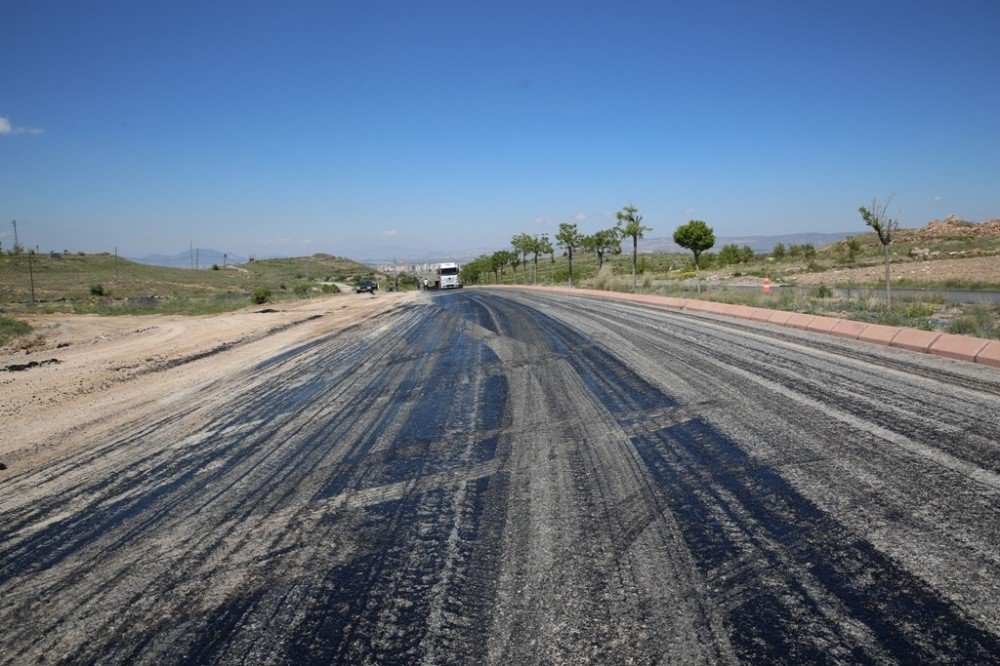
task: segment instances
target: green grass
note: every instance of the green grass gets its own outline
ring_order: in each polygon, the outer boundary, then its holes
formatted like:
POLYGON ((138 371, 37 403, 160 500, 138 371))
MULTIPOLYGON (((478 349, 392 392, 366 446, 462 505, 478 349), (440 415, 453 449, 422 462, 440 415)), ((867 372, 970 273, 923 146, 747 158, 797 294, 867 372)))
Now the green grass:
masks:
POLYGON ((13 339, 30 334, 33 330, 31 326, 25 322, 14 319, 10 317, 0 315, 0 348, 10 343, 13 339))
POLYGON ((35 305, 30 305, 32 290, 27 255, 0 255, 0 304, 10 312, 89 312, 101 314, 202 314, 229 311, 250 305, 250 295, 256 288, 268 288, 272 294, 271 301, 305 298, 336 292, 336 286, 322 283, 374 274, 370 268, 348 259, 326 255, 285 259, 260 260, 218 270, 207 269, 195 270, 144 265, 104 254, 82 256, 65 254, 62 259, 53 259, 44 254, 32 257, 35 305))

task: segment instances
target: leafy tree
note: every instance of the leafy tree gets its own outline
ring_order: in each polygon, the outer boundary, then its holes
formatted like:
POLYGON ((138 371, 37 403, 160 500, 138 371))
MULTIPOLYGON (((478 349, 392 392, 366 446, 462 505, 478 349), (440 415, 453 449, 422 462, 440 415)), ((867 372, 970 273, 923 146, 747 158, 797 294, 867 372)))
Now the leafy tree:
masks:
POLYGON ((544 251, 539 237, 535 236, 536 237, 530 237, 530 243, 528 246, 528 251, 533 254, 533 262, 534 266, 533 275, 533 283, 537 282, 538 262, 538 256, 544 251))
POLYGON ((739 261, 745 264, 754 260, 755 254, 752 248, 745 244, 740 250, 740 254, 739 261))
POLYGON ((492 254, 494 268, 493 269, 495 273, 498 273, 497 278, 504 273, 504 269, 513 262, 516 257, 514 253, 508 250, 498 250, 492 254))
POLYGON ((465 264, 460 271, 461 281, 465 284, 475 284, 479 283, 483 275, 488 274, 492 269, 491 256, 487 255, 482 255, 471 261, 465 264))
POLYGON ((802 255, 806 260, 810 262, 816 257, 817 251, 812 243, 806 243, 801 246, 801 251, 802 255))
POLYGON ((516 253, 520 255, 520 263, 526 265, 526 255, 532 251, 534 240, 529 234, 521 233, 514 236, 510 242, 516 253))
POLYGON ((718 255, 718 260, 721 265, 727 265, 739 263, 742 259, 742 255, 739 248, 736 244, 726 244, 721 249, 718 255))
POLYGON ((620 229, 616 227, 614 228, 600 230, 591 235, 582 237, 581 244, 585 250, 595 253, 598 259, 599 264, 598 268, 602 268, 605 254, 621 254, 621 242, 620 229))
POLYGON ((538 254, 548 254, 550 257, 550 262, 554 264, 554 247, 547 234, 542 234, 538 239, 538 254))
POLYGON ((505 251, 500 250, 490 254, 490 269, 494 274, 496 282, 499 282, 499 275, 506 261, 505 251))
MULTIPOLYGON (((678 245, 693 252, 696 275, 699 269, 699 258, 702 253, 715 245, 714 231, 702 220, 691 220, 687 224, 679 226, 674 232, 673 239, 678 245)), ((700 291, 700 281, 696 281, 699 293, 700 291)))
POLYGON ((633 293, 637 288, 636 274, 637 262, 637 243, 638 239, 643 237, 645 231, 651 230, 651 227, 641 225, 643 218, 639 213, 637 208, 631 203, 621 209, 616 215, 622 238, 632 237, 633 250, 632 255, 632 273, 633 293))
POLYGON ((582 238, 576 223, 560 223, 558 232, 556 235, 556 240, 559 246, 565 249, 568 255, 569 265, 569 282, 572 286, 573 270, 573 256, 574 250, 580 246, 582 238))
POLYGON ((894 218, 890 217, 887 212, 888 207, 891 202, 891 196, 883 203, 876 199, 872 200, 871 208, 860 207, 859 211, 865 223, 875 231, 883 248, 886 279, 886 295, 887 309, 891 309, 890 264, 890 258, 889 247, 899 225, 898 217, 894 218))
POLYGON ((788 253, 791 258, 796 258, 802 254, 802 246, 794 244, 790 245, 788 253))
POLYGON ((771 255, 777 260, 780 260, 784 258, 786 254, 786 248, 784 244, 779 242, 775 245, 771 255))

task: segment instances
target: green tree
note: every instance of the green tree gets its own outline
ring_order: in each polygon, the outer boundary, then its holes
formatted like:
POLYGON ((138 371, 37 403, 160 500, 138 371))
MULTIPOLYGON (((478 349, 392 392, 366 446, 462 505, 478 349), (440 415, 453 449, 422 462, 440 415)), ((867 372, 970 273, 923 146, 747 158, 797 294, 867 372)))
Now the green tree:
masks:
POLYGON ((888 215, 887 210, 891 202, 891 196, 883 203, 876 199, 872 200, 871 208, 860 207, 859 211, 865 223, 875 231, 883 247, 886 282, 886 295, 887 309, 891 309, 890 255, 889 248, 899 224, 898 218, 893 218, 888 215))
MULTIPOLYGON (((714 246, 715 242, 714 231, 702 220, 691 220, 687 224, 679 226, 674 232, 673 239, 678 245, 693 252, 696 275, 696 279, 699 268, 699 258, 703 252, 714 246)), ((700 281, 696 280, 697 288, 700 293, 700 281)))
POLYGON ((514 253, 508 250, 499 250, 494 252, 492 256, 500 276, 504 274, 504 270, 507 266, 512 264, 516 257, 514 253))
POLYGON ((548 235, 549 234, 542 234, 538 239, 538 254, 548 254, 550 257, 550 262, 554 264, 554 247, 548 235))
POLYGON ((812 243, 806 243, 801 246, 801 251, 803 258, 810 262, 816 257, 817 253, 816 249, 812 243))
POLYGON ((779 242, 774 247, 772 254, 775 260, 780 260, 784 258, 786 254, 786 248, 784 244, 779 242))
POLYGON ((558 245, 566 250, 569 262, 569 282, 572 286, 573 276, 573 256, 574 250, 580 246, 582 237, 576 223, 560 223, 558 232, 555 237, 558 245))
POLYGON ((751 262, 755 258, 755 254, 752 248, 745 244, 740 250, 740 254, 739 261, 744 264, 751 262))
POLYGON ((488 255, 482 255, 462 266, 460 273, 461 281, 465 284, 477 284, 481 281, 483 276, 488 274, 492 270, 491 257, 488 255))
POLYGON ((521 233, 514 236, 511 241, 511 244, 514 249, 520 256, 520 264, 527 265, 526 257, 531 251, 533 246, 534 240, 529 234, 521 233))
POLYGON ((490 269, 494 274, 496 282, 499 282, 499 276, 506 262, 506 251, 499 250, 494 252, 490 256, 490 269))
POLYGON ((537 283, 538 261, 538 257, 542 252, 542 248, 540 240, 538 236, 532 237, 529 236, 530 242, 527 246, 529 252, 533 254, 533 275, 532 279, 533 283, 537 283))
POLYGON ((739 263, 741 261, 742 257, 740 250, 736 244, 726 244, 721 249, 718 255, 718 260, 721 265, 727 265, 739 263))
POLYGON ((591 235, 582 237, 581 244, 586 251, 595 253, 599 263, 598 270, 603 266, 605 254, 621 254, 621 242, 620 229, 616 227, 614 228, 600 230, 591 235))
POLYGON ((644 236, 645 231, 651 230, 651 227, 641 225, 643 218, 639 213, 637 208, 631 203, 621 209, 616 215, 620 232, 622 238, 632 238, 633 251, 632 254, 632 279, 633 293, 637 288, 637 280, 636 276, 637 262, 637 241, 644 236))

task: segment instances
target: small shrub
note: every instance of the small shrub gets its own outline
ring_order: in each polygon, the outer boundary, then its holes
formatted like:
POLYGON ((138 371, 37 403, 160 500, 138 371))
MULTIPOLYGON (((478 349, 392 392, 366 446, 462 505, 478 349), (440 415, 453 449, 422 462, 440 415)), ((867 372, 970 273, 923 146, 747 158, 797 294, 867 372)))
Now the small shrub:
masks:
POLYGON ((827 286, 825 284, 821 284, 816 288, 812 290, 812 296, 819 298, 830 298, 833 294, 832 290, 827 286))
POLYGON ((90 285, 90 294, 96 296, 104 296, 105 292, 103 286, 100 284, 90 285))
POLYGON ((612 280, 614 273, 613 269, 610 264, 604 264, 594 279, 593 284, 595 289, 602 290, 607 290, 610 282, 612 280))
POLYGON ((949 322, 946 328, 946 332, 959 335, 974 335, 978 328, 975 317, 960 317, 949 322))
POLYGON ((323 293, 340 293, 340 289, 336 285, 332 284, 324 284, 322 288, 323 293))
POLYGON ((218 265, 218 264, 213 263, 212 267, 212 270, 216 271, 220 270, 220 267, 218 265))
POLYGON ((296 295, 302 296, 308 293, 310 289, 309 284, 298 284, 294 286, 293 290, 296 295))
POLYGON ((924 318, 932 316, 936 310, 932 305, 923 303, 911 303, 906 306, 904 313, 904 316, 910 318, 924 318))
POLYGON ((267 303, 271 297, 271 290, 267 287, 257 287, 252 293, 251 298, 251 302, 256 305, 267 303))
POLYGON ((31 333, 33 329, 29 324, 6 316, 0 316, 0 346, 6 345, 13 338, 27 335, 31 333))

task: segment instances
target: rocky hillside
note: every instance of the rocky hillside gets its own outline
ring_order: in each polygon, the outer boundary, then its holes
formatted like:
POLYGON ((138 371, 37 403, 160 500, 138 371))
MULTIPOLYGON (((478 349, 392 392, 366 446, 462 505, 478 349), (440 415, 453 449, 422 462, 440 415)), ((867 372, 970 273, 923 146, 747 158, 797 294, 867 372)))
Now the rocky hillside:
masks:
POLYGON ((933 220, 921 229, 914 230, 907 234, 906 240, 913 242, 928 242, 949 239, 1000 239, 1000 219, 995 219, 980 223, 963 220, 953 215, 949 216, 943 220, 933 220))

